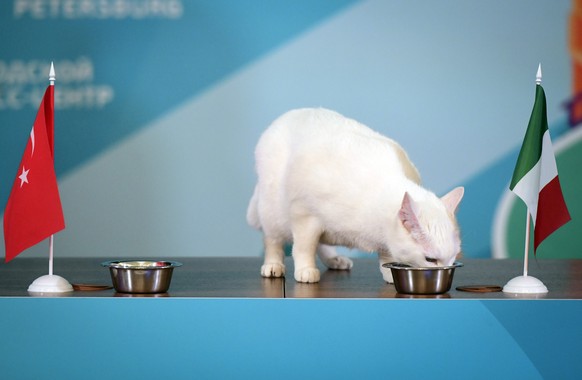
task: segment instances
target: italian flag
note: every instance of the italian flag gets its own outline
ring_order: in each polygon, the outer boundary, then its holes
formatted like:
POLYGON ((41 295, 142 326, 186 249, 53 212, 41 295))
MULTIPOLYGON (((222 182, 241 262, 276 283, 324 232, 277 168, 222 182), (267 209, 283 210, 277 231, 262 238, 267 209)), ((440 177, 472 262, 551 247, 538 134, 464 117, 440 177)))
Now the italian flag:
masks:
POLYGON ((534 105, 509 189, 524 201, 533 220, 534 232, 534 252, 544 239, 571 219, 562 194, 558 173, 547 122, 546 101, 544 90, 541 85, 537 84, 534 105))

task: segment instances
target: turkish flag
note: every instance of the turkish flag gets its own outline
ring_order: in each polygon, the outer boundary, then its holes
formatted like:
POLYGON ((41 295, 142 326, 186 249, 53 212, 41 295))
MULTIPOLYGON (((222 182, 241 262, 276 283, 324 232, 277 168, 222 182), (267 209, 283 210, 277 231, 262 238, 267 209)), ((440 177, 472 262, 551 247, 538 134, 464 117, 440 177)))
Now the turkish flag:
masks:
POLYGON ((24 250, 34 245, 65 228, 65 225, 54 166, 53 154, 54 128, 54 86, 50 85, 45 92, 42 102, 40 106, 27 144, 5 209, 4 218, 5 258, 6 262, 10 261, 24 250))

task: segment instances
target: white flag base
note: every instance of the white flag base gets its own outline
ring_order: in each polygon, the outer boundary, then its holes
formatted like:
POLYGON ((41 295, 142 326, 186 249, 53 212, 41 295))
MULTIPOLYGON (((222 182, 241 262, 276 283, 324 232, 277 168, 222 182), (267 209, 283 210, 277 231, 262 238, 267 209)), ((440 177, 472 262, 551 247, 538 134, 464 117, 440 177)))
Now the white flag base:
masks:
POLYGON ((530 276, 519 276, 510 280, 503 288, 503 292, 510 293, 534 294, 543 293, 547 293, 548 291, 547 287, 538 279, 534 277, 530 276))
POLYGON ((38 278, 29 286, 28 291, 32 293, 64 293, 73 291, 73 287, 67 280, 60 276, 56 275, 45 275, 38 278))

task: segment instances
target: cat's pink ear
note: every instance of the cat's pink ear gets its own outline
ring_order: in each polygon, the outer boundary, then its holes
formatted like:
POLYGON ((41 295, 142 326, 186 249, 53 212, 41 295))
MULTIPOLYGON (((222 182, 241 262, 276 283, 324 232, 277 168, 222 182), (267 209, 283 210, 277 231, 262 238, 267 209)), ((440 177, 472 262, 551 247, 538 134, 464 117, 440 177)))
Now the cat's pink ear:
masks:
POLYGON ((421 231, 420 225, 415 211, 415 206, 414 201, 407 192, 405 192, 400 210, 399 211, 399 217, 403 225, 407 231, 413 235, 417 236, 421 231))
POLYGON ((455 214, 455 213, 460 202, 463 197, 464 193, 464 187, 457 187, 442 197, 441 196, 441 200, 445 206, 445 207, 450 214, 455 214))

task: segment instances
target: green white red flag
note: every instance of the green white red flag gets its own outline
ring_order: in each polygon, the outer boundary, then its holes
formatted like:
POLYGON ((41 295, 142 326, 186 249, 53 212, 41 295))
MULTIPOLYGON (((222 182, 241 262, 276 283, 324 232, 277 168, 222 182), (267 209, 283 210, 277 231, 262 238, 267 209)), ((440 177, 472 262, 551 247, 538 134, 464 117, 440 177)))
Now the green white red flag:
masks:
POLYGON ((571 219, 562 192, 558 176, 557 167, 547 122, 546 99, 542 86, 538 83, 536 87, 536 93, 534 105, 509 189, 524 201, 532 218, 534 227, 534 253, 543 240, 571 219))
POLYGON ((4 218, 5 258, 6 262, 10 261, 24 250, 38 243, 65 228, 64 218, 62 210, 53 160, 54 116, 54 86, 50 85, 46 90, 38 111, 5 209, 4 218))

